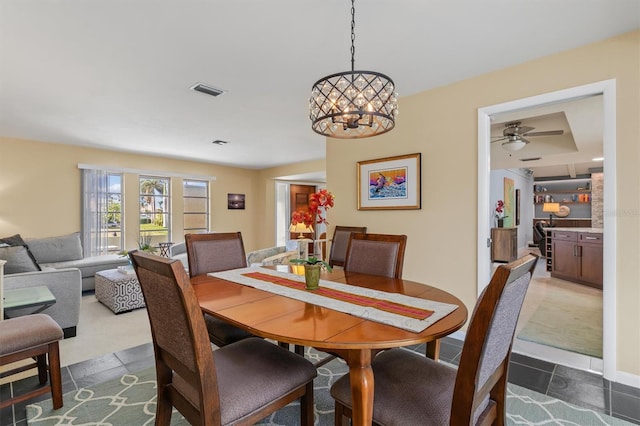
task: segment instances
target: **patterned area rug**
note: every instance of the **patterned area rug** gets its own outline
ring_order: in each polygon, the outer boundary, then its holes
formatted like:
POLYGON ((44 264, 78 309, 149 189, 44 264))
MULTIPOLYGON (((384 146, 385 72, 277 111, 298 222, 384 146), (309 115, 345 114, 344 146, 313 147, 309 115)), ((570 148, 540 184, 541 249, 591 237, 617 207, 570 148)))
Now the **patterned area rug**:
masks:
POLYGON ((602 298, 589 293, 580 293, 557 287, 542 300, 539 307, 516 338, 598 358, 602 358, 603 329, 602 324, 602 298))
MULTIPOLYGON (((135 374, 124 375, 120 379, 64 394, 64 407, 53 411, 51 399, 27 406, 27 425, 77 425, 114 426, 153 425, 156 405, 155 370, 151 368, 135 374)), ((584 409, 535 392, 524 388, 509 384, 507 404, 507 425, 531 425, 550 424, 573 425, 632 425, 632 424, 588 409, 584 409)), ((319 369, 314 385, 315 391, 315 406, 316 426, 332 426, 334 422, 333 401, 329 393, 330 386, 339 377, 347 372, 347 368, 343 360, 335 359, 319 369)), ((290 426, 299 424, 299 403, 293 403, 260 422, 260 425, 277 425, 290 426)), ((187 421, 174 409, 171 425, 188 425, 187 421)), ((309 357, 316 360, 323 356, 311 349, 309 357)))

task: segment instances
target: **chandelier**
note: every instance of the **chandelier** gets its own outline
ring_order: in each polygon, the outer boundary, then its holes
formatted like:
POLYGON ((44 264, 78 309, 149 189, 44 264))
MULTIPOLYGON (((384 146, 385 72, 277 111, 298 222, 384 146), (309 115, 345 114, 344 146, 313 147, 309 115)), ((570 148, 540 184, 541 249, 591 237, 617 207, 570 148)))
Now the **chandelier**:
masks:
POLYGON ((393 129, 395 125, 395 118, 398 114, 397 95, 393 80, 384 74, 371 71, 360 71, 354 70, 355 42, 355 6, 352 0, 351 15, 351 71, 341 72, 327 76, 319 80, 313 85, 309 105, 313 131, 324 136, 345 139, 370 137, 385 133, 393 129))

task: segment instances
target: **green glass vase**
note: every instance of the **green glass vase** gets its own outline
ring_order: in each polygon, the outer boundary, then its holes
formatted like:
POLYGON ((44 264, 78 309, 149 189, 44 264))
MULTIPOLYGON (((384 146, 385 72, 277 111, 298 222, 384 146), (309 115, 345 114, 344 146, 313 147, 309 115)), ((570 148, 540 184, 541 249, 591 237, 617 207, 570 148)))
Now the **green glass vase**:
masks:
POLYGON ((319 287, 319 283, 321 267, 321 264, 313 264, 315 265, 308 264, 304 264, 305 272, 305 288, 308 290, 317 290, 319 287))

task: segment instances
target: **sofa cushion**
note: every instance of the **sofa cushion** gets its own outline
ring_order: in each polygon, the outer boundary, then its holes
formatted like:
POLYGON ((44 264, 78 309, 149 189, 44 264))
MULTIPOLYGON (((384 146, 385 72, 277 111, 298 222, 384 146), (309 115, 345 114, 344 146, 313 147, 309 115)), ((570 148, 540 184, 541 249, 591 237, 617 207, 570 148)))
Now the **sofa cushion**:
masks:
POLYGON ((40 271, 40 269, 30 256, 26 247, 19 245, 16 246, 0 247, 0 259, 8 261, 4 266, 4 271, 6 275, 19 273, 40 271))
POLYGON ((58 269, 69 268, 78 268, 81 272, 82 278, 93 277, 97 271, 109 269, 115 269, 119 266, 129 265, 129 261, 127 257, 114 254, 108 255, 93 256, 81 259, 41 264, 44 269, 45 267, 58 269))
POLYGON ((33 264, 34 264, 38 271, 41 270, 34 256, 29 249, 26 243, 23 239, 20 234, 16 234, 10 237, 0 238, 0 247, 15 246, 25 246, 28 256, 32 259, 33 264))
POLYGON ((83 259, 83 252, 80 237, 80 233, 73 233, 68 235, 47 238, 33 239, 27 239, 27 244, 30 250, 39 264, 43 264, 76 260, 83 259))

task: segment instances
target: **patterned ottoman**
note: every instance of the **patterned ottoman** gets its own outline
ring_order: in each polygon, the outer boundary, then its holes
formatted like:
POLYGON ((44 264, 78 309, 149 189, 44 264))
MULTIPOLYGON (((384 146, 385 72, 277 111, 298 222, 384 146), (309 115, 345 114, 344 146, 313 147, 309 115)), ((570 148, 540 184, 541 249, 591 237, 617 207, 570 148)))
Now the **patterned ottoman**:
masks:
POLYGON ((132 271, 123 271, 116 269, 110 269, 96 272, 95 277, 95 295, 98 300, 117 314, 130 311, 138 308, 145 307, 145 304, 141 289, 136 276, 132 271))

